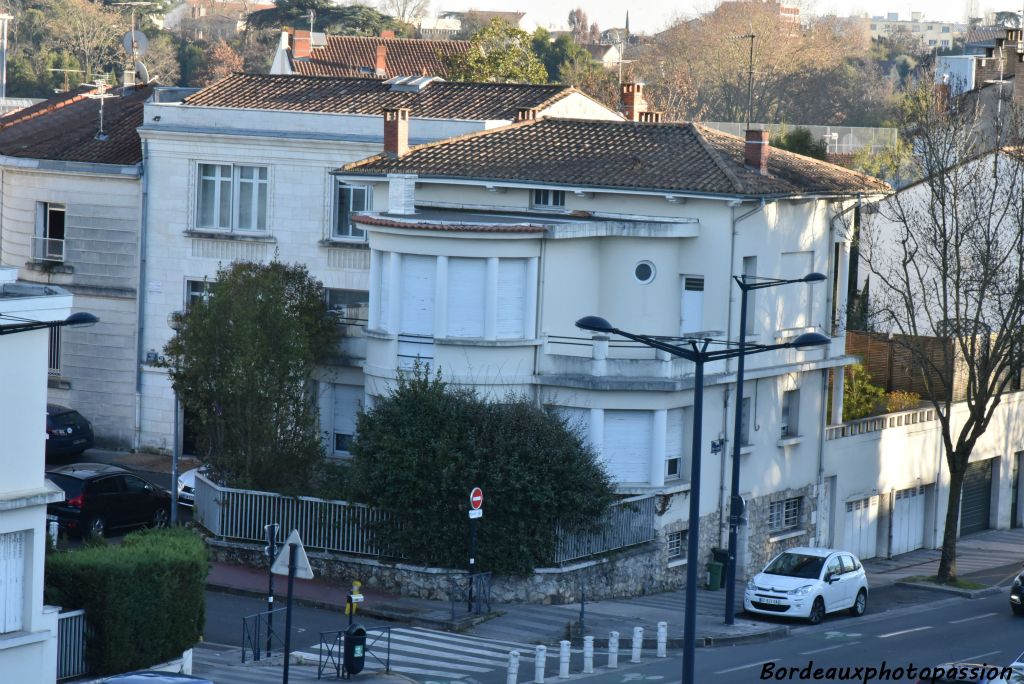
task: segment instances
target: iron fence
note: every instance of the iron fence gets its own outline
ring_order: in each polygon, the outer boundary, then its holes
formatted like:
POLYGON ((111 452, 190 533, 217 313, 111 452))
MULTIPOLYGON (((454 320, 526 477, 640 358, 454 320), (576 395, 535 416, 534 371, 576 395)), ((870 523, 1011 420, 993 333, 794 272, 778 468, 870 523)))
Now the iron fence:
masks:
MULTIPOLYGON (((344 642, 345 630, 334 630, 320 633, 320 640, 318 670, 318 679, 322 679, 325 671, 334 670, 336 680, 344 675, 344 642)), ((384 667, 385 673, 390 673, 390 627, 366 628, 366 640, 364 650, 364 657, 371 657, 384 667)))
POLYGON ((558 540, 553 563, 560 564, 617 549, 649 542, 656 538, 655 519, 656 495, 642 495, 621 500, 610 507, 601 521, 593 531, 574 531, 561 528, 557 530, 558 540))
POLYGON ((263 543, 265 534, 264 525, 278 522, 283 530, 298 530, 305 547, 327 551, 374 556, 387 555, 374 541, 373 527, 388 520, 386 512, 363 504, 325 500, 312 497, 291 497, 273 493, 239 489, 218 486, 203 475, 197 475, 195 489, 196 520, 218 538, 263 543))
POLYGON ((242 634, 242 650, 241 654, 242 662, 246 662, 247 653, 251 653, 253 661, 259 661, 263 657, 270 657, 273 653, 275 646, 282 652, 284 647, 283 635, 286 616, 285 615, 286 608, 280 608, 243 617, 242 634), (275 618, 281 629, 276 631, 272 626, 275 618))
POLYGON ((89 668, 85 659, 85 651, 87 635, 87 627, 84 608, 77 610, 60 613, 58 617, 57 681, 81 676, 89 673, 89 668))

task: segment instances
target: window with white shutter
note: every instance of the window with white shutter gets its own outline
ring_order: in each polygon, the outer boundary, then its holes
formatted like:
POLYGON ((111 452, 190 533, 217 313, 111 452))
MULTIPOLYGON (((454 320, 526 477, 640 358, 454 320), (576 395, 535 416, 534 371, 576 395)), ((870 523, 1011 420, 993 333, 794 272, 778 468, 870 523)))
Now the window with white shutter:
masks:
POLYGON ((336 383, 333 387, 333 430, 334 434, 333 447, 334 452, 340 454, 347 454, 355 434, 356 418, 363 401, 364 391, 363 386, 341 385, 336 383))
POLYGON ((683 276, 681 303, 681 314, 680 333, 685 334, 704 330, 703 321, 704 276, 683 276))
POLYGON ((447 323, 447 336, 453 337, 484 338, 484 325, 487 291, 486 283, 487 261, 481 258, 450 258, 448 262, 447 323))
POLYGON ((613 479, 618 482, 639 483, 648 482, 650 478, 650 456, 652 447, 653 415, 651 411, 624 410, 606 410, 604 414, 604 439, 603 458, 613 479))
POLYGON ((389 252, 380 252, 379 261, 380 266, 379 271, 379 297, 378 318, 377 323, 380 330, 389 331, 390 311, 391 304, 390 261, 391 256, 389 252))
POLYGON ((436 271, 436 256, 403 255, 401 273, 402 285, 399 299, 401 310, 399 333, 415 335, 434 336, 434 310, 436 271))
POLYGON ((667 429, 665 451, 665 480, 683 478, 684 455, 689 452, 689 445, 685 444, 688 410, 680 408, 667 411, 667 429))
POLYGON ((503 258, 499 260, 498 275, 497 310, 496 335, 498 339, 521 339, 525 337, 525 328, 527 260, 518 258, 503 258))
POLYGON ((25 566, 26 532, 21 531, 9 533, 0 534, 0 633, 19 631, 23 626, 24 584, 25 566))

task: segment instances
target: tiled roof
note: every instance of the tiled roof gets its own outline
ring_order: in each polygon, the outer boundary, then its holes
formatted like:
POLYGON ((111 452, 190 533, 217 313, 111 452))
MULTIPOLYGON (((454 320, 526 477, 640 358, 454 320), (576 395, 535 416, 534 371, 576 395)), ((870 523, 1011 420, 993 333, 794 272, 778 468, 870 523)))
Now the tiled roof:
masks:
POLYGON ((444 77, 448 74, 443 60, 447 56, 466 53, 470 45, 468 41, 448 40, 431 40, 329 35, 326 46, 312 49, 310 57, 301 59, 291 59, 291 67, 295 73, 305 75, 375 78, 391 78, 397 76, 410 76, 431 75, 444 77), (377 46, 386 47, 386 70, 383 76, 375 74, 377 46))
POLYGON ((542 226, 527 223, 517 224, 504 224, 500 225, 447 221, 441 222, 437 221, 391 220, 369 215, 353 215, 352 220, 357 223, 383 227, 394 227, 406 229, 416 229, 453 232, 521 233, 542 233, 547 230, 542 226))
POLYGON ((412 117, 471 119, 476 120, 515 119, 518 109, 542 109, 576 91, 570 86, 485 83, 451 83, 438 80, 428 84, 419 92, 396 91, 388 84, 373 79, 316 77, 292 75, 235 74, 215 83, 186 98, 184 104, 197 106, 379 115, 384 108, 408 108, 412 117))
POLYGON ((744 166, 744 140, 697 124, 659 124, 544 118, 416 147, 399 159, 380 155, 344 166, 342 173, 376 175, 391 173, 412 173, 424 178, 444 178, 520 182, 594 188, 616 188, 733 196, 785 196, 810 193, 838 194, 888 192, 889 186, 883 181, 821 161, 771 148, 766 176, 744 166))
MULTIPOLYGON (((140 138, 136 130, 143 122, 143 104, 153 91, 149 86, 131 90, 125 95, 104 98, 103 112, 105 140, 98 140, 100 100, 91 96, 97 91, 93 88, 84 86, 0 118, 0 154, 16 157, 106 164, 131 165, 140 163, 142 159, 140 138)), ((120 93, 119 88, 107 93, 120 93)))

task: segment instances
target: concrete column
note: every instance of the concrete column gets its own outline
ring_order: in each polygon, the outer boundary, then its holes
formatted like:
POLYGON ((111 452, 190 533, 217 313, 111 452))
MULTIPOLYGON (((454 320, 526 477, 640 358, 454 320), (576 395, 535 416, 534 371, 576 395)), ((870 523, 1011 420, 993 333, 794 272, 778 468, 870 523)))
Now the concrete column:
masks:
POLYGON ((447 306, 448 274, 448 256, 438 256, 436 266, 435 291, 434 314, 434 338, 443 338, 447 336, 447 306))
POLYGON ((368 325, 370 329, 378 329, 381 327, 380 314, 380 296, 381 256, 379 250, 371 250, 370 255, 369 296, 370 294, 368 318, 369 318, 368 325))
POLYGON ((525 328, 525 339, 534 339, 537 335, 537 322, 539 278, 539 259, 535 257, 527 260, 526 275, 524 324, 525 328))
POLYGON ((653 429, 652 449, 650 455, 650 485, 659 487, 664 485, 665 479, 665 470, 667 427, 667 409, 660 409, 653 412, 653 429))
POLYGON ((388 288, 389 300, 387 308, 388 315, 388 319, 386 327, 386 332, 397 333, 399 328, 401 299, 400 295, 401 281, 401 254, 391 251, 389 265, 389 286, 388 288))

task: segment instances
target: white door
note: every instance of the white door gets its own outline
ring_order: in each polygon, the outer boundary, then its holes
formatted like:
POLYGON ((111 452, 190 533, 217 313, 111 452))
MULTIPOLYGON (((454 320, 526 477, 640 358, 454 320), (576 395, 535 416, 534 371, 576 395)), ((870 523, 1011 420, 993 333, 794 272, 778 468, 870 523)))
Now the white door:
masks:
POLYGON ((824 582, 823 589, 823 596, 827 611, 833 611, 845 607, 849 602, 847 595, 847 583, 843 581, 843 571, 839 555, 834 555, 827 560, 822 578, 824 582))
POLYGON ((680 318, 680 334, 698 332, 704 329, 703 324, 704 276, 684 276, 682 280, 681 309, 680 318))
POLYGON ((896 491, 895 496, 892 523, 892 555, 902 554, 924 546, 925 496, 925 486, 920 486, 896 491))
POLYGON ((874 496, 846 502, 845 530, 843 548, 861 559, 876 557, 878 497, 874 496))
POLYGON ((25 555, 25 532, 13 532, 0 535, 0 633, 22 630, 23 622, 25 555))

